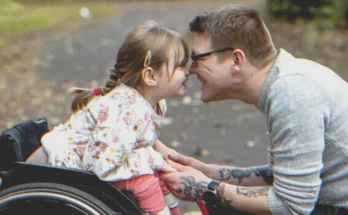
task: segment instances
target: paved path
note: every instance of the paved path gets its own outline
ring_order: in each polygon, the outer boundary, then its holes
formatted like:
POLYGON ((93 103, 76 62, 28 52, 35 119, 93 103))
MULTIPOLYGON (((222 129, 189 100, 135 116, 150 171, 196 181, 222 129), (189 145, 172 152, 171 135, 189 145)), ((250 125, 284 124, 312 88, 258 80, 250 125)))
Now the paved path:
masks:
MULTIPOLYGON (((197 6, 198 3, 186 4, 159 4, 155 6, 147 4, 130 4, 116 5, 121 9, 122 13, 116 17, 87 30, 72 34, 62 34, 41 42, 39 56, 36 60, 37 65, 36 70, 38 76, 45 80, 57 95, 62 95, 61 103, 55 105, 56 110, 62 114, 54 119, 53 123, 63 120, 69 115, 70 97, 64 93, 67 86, 75 85, 85 87, 90 87, 103 85, 106 79, 108 70, 113 63, 117 49, 126 35, 131 31, 133 27, 147 19, 152 19, 167 27, 183 33, 191 19, 197 14, 223 4, 219 2, 197 6)), ((268 140, 266 134, 265 119, 255 107, 246 105, 236 101, 223 102, 206 105, 199 102, 199 83, 194 76, 190 82, 189 93, 189 98, 185 100, 175 99, 168 101, 169 107, 168 116, 173 118, 173 123, 163 128, 162 141, 176 147, 178 151, 191 155, 201 154, 200 159, 209 162, 227 163, 241 166, 258 165, 266 162, 268 140)), ((259 7, 261 0, 249 0, 247 1, 228 1, 232 3, 247 3, 255 7, 259 7)), ((196 209, 195 205, 189 204, 181 204, 184 211, 196 209)), ((50 119, 51 114, 48 110, 44 114, 50 119)))

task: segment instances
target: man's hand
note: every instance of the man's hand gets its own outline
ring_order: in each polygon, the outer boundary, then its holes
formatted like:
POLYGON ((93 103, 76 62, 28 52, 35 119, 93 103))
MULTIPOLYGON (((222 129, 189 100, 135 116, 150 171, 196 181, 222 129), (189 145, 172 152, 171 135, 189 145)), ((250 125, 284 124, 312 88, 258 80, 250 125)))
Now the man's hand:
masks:
POLYGON ((202 195, 207 188, 208 183, 212 180, 199 171, 193 168, 188 166, 184 166, 178 163, 172 161, 168 161, 171 166, 172 166, 179 171, 177 173, 173 173, 161 174, 161 178, 167 185, 173 194, 177 196, 178 198, 183 200, 195 202, 202 199, 202 195))

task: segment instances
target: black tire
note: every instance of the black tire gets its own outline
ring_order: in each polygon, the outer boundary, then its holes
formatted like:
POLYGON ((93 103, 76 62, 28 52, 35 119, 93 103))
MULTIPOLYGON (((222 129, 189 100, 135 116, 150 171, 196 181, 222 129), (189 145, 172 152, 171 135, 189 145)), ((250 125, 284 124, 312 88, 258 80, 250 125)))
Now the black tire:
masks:
POLYGON ((55 214, 70 215, 80 215, 84 214, 89 215, 110 215, 117 214, 99 200, 87 193, 72 187, 60 184, 52 183, 27 183, 8 188, 0 192, 0 215, 35 214, 44 214, 51 215, 55 214))

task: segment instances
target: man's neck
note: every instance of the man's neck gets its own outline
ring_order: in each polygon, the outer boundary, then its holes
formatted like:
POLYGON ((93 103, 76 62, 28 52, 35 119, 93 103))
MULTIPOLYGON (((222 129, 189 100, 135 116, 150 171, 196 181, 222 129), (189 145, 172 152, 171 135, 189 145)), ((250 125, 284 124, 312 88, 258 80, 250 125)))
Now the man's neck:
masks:
POLYGON ((262 68, 260 69, 254 68, 249 78, 243 84, 243 86, 239 92, 236 92, 234 96, 239 100, 248 104, 257 105, 262 88, 265 81, 275 62, 276 62, 277 56, 276 56, 262 68))

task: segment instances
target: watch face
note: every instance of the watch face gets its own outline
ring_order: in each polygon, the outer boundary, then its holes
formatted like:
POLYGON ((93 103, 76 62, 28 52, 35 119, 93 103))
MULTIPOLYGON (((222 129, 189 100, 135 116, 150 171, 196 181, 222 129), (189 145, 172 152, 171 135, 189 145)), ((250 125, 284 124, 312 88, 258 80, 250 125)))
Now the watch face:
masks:
POLYGON ((203 196, 203 199, 207 205, 212 204, 216 204, 218 201, 218 199, 215 193, 211 191, 208 190, 204 192, 202 198, 203 196))

